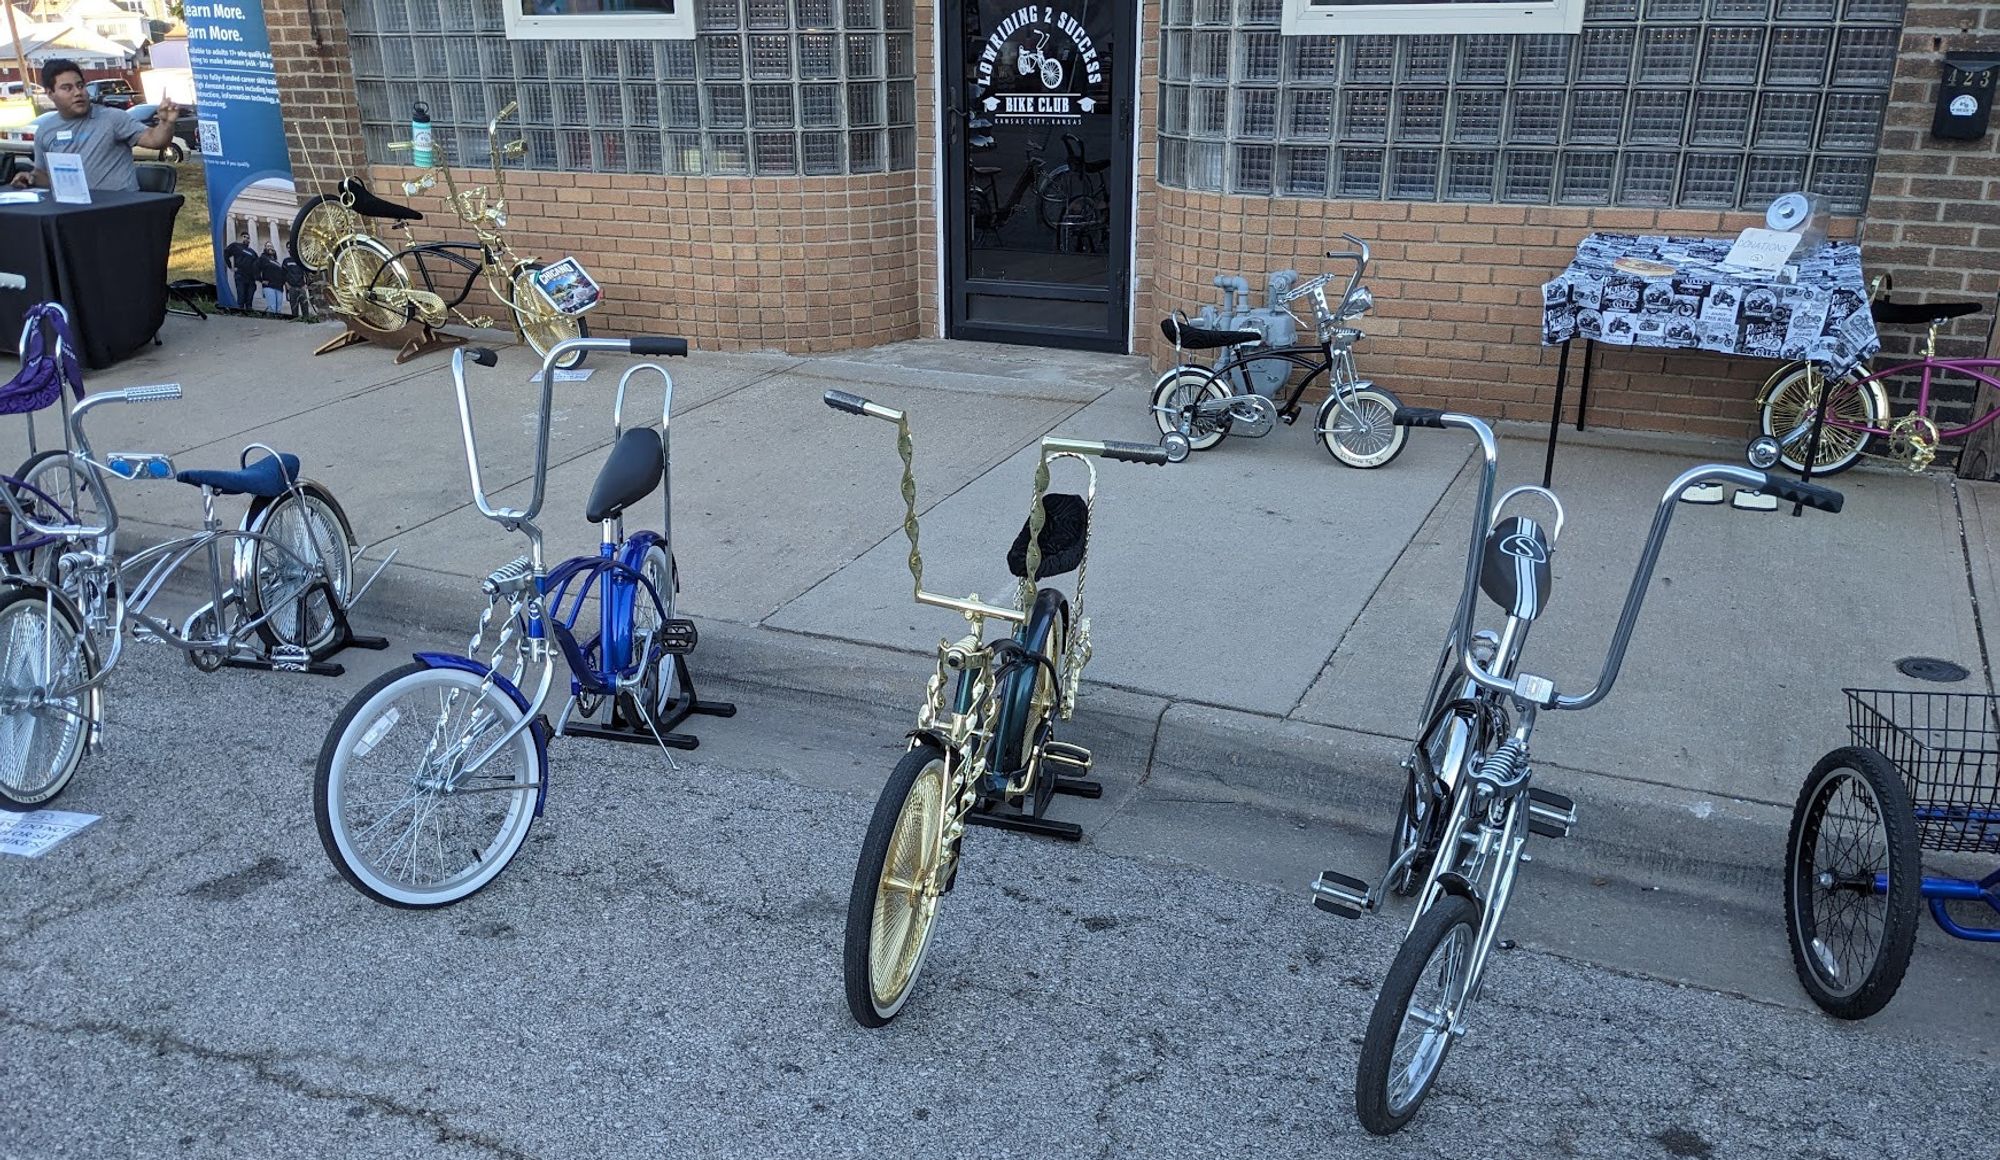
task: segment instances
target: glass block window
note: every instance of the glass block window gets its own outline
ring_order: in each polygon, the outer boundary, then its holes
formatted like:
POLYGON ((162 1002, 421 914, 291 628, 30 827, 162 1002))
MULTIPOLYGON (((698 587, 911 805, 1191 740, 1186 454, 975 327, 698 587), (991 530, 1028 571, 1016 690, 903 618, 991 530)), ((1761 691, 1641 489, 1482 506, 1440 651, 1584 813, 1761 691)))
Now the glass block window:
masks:
MULTIPOLYGON (((910 0, 676 0, 693 18, 694 40, 509 40, 496 7, 488 2, 407 3, 403 0, 344 0, 367 158, 373 163, 395 162, 387 143, 408 138, 409 107, 420 98, 430 105, 438 139, 457 165, 485 166, 485 121, 512 99, 521 110, 502 132, 527 140, 526 165, 539 170, 688 175, 833 175, 911 169, 915 164, 916 104, 910 0), (413 12, 427 35, 411 36, 413 12)), ((1274 82, 1285 51, 1275 38, 1253 56, 1274 82)), ((1228 108, 1230 88, 1213 89, 1228 108)), ((1223 32, 1222 51, 1231 52, 1231 33, 1223 32)))
POLYGON ((1167 0, 1162 4, 1160 181, 1165 185, 1276 196, 1761 210, 1777 193, 1805 187, 1829 197, 1838 213, 1859 213, 1864 208, 1901 36, 1905 0, 1587 0, 1580 34, 1279 35, 1278 7, 1267 0, 1167 0))

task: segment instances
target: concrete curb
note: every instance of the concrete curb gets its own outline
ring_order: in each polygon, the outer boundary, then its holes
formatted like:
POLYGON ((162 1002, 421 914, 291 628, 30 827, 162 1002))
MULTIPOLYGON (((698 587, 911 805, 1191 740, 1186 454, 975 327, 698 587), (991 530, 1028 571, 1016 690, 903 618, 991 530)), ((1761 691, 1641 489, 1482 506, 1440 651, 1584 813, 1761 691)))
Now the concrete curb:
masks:
MULTIPOLYGON (((1367 849, 1381 844, 1403 781, 1400 767, 1409 739, 1285 719, 1087 682, 1067 734, 1095 751, 1108 797, 1238 804, 1269 813, 1302 818, 1349 832, 1367 849)), ((1766 901, 1783 860, 1790 805, 1718 797, 1540 761, 1539 783, 1578 800, 1579 825, 1562 847, 1561 865, 1574 874, 1766 901)), ((751 688, 803 706, 828 700, 911 718, 932 662, 929 654, 749 624, 696 617, 702 637, 695 672, 705 691, 751 688)), ((393 627, 470 635, 481 607, 474 585, 462 578, 393 565, 360 608, 359 627, 375 633, 393 627)))

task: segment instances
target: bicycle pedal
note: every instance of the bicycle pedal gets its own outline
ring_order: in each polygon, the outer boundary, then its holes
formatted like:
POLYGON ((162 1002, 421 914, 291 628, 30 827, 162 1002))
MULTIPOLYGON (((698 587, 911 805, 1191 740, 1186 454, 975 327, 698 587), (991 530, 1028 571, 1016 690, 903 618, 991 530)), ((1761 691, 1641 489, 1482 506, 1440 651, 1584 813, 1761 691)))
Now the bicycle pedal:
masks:
POLYGON ((1318 909, 1352 919, 1357 919, 1376 908, 1366 881, 1329 870, 1322 873, 1310 887, 1314 906, 1318 909))
POLYGON ((1090 751, 1080 746, 1056 741, 1050 741, 1045 744, 1043 751, 1043 759, 1047 762, 1081 772, 1087 772, 1093 767, 1093 757, 1090 751))
POLYGON ((1568 836, 1576 821, 1575 804, 1571 798, 1536 787, 1529 787, 1529 828, 1531 833, 1539 836, 1557 838, 1568 836))
POLYGON ((659 625, 657 638, 664 652, 673 655, 686 655, 695 650, 698 640, 698 633, 692 620, 670 619, 659 625))
POLYGON ((313 659, 312 654, 304 647, 293 644, 282 644, 270 648, 267 659, 273 671, 300 672, 307 672, 313 659))

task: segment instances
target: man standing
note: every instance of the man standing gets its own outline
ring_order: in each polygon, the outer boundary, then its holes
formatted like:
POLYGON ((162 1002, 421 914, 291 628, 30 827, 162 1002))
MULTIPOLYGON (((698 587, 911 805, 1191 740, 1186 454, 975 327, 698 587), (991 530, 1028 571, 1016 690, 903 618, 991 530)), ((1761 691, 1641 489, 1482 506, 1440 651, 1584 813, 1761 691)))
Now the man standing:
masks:
POLYGON ((224 266, 229 272, 235 289, 234 302, 238 309, 247 311, 252 308, 251 298, 254 290, 258 257, 247 233, 242 233, 237 240, 224 249, 224 266))
POLYGON ((93 190, 136 191, 139 187, 131 149, 136 145, 150 149, 164 149, 172 139, 179 109, 171 99, 161 100, 156 123, 149 128, 126 112, 91 103, 81 67, 69 59, 51 59, 44 64, 40 78, 56 109, 35 121, 34 172, 17 175, 12 183, 17 187, 51 186, 47 157, 52 153, 81 154, 87 183, 93 190))
POLYGON ((286 298, 292 317, 305 319, 308 313, 307 292, 308 271, 304 265, 294 257, 287 256, 281 264, 284 277, 286 298))

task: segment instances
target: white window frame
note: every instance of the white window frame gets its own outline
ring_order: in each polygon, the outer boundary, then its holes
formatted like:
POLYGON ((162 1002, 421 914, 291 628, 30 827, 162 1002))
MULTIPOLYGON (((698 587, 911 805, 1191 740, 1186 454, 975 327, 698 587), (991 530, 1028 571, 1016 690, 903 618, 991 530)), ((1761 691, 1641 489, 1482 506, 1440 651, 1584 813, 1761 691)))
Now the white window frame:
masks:
POLYGON ((557 40, 580 39, 627 40, 691 40, 695 38, 694 0, 673 0, 674 13, 601 13, 554 15, 527 15, 520 11, 524 0, 501 0, 507 40, 557 40))
POLYGON ((1450 33, 1515 34, 1519 33, 1574 34, 1581 30, 1585 0, 1515 0, 1499 2, 1480 0, 1441 3, 1406 0, 1375 3, 1316 3, 1312 0, 1285 0, 1281 30, 1286 35, 1404 35, 1450 33))

